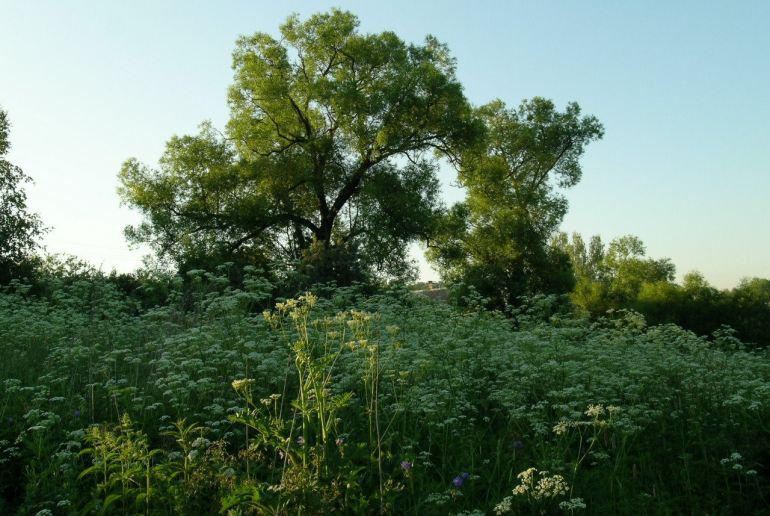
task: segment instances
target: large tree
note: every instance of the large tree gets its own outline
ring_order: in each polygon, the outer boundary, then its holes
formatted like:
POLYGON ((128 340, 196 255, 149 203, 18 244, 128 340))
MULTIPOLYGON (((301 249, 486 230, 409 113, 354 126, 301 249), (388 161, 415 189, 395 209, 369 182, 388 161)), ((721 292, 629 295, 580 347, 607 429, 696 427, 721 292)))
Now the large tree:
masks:
POLYGON ((234 81, 229 94, 231 117, 224 136, 206 124, 197 136, 172 137, 157 169, 150 168, 130 159, 120 171, 120 194, 126 203, 143 211, 144 223, 126 231, 132 241, 153 243, 159 254, 183 262, 196 254, 263 260, 290 257, 315 265, 317 279, 339 279, 354 269, 401 275, 406 269, 406 243, 430 232, 439 207, 436 152, 455 160, 456 149, 475 139, 480 131, 455 75, 455 63, 445 46, 429 36, 423 45, 407 44, 392 33, 360 34, 356 16, 336 9, 302 21, 293 15, 280 28, 280 40, 262 32, 239 39, 233 57, 234 81))
POLYGON ((24 184, 32 180, 19 168, 6 160, 6 155, 10 149, 10 125, 6 112, 0 109, 0 285, 5 285, 12 279, 31 274, 35 252, 38 247, 38 239, 46 230, 38 216, 28 211, 24 184))
POLYGON ((466 200, 449 210, 429 251, 429 258, 438 265, 445 279, 473 285, 498 306, 516 304, 520 296, 538 293, 564 293, 571 289, 574 282, 568 258, 559 248, 547 245, 567 212, 567 202, 561 191, 579 182, 582 172, 579 161, 588 143, 603 136, 603 128, 594 116, 582 116, 578 104, 570 102, 564 112, 559 112, 551 101, 537 97, 522 102, 517 109, 508 109, 502 101, 495 101, 479 108, 476 113, 486 128, 486 136, 481 145, 467 148, 462 156, 459 181, 467 190, 466 200))

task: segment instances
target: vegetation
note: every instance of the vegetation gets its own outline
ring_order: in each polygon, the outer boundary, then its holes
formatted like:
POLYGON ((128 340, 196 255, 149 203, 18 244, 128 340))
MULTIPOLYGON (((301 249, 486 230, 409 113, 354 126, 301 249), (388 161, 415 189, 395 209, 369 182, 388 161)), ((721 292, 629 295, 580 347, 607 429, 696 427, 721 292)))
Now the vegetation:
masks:
POLYGON ((170 257, 178 265, 201 265, 200 256, 259 265, 284 260, 302 261, 302 271, 313 281, 336 281, 342 284, 365 280, 373 273, 395 276, 409 275, 405 244, 429 233, 439 206, 436 162, 430 151, 451 156, 456 148, 477 137, 478 131, 454 71, 455 65, 446 47, 429 36, 423 46, 406 44, 393 33, 360 35, 354 15, 336 10, 301 22, 293 16, 281 27, 281 41, 262 33, 239 39, 233 59, 236 80, 230 90, 231 117, 225 138, 205 123, 199 135, 171 138, 158 170, 150 169, 133 160, 126 161, 120 174, 122 199, 143 212, 147 221, 126 231, 130 239, 152 243, 161 257, 170 257))
POLYGON ((230 288, 226 276, 192 271, 187 293, 178 279, 166 306, 142 311, 109 280, 96 278, 58 285, 51 298, 40 298, 18 291, 0 295, 0 340, 3 356, 0 440, 2 512, 23 514, 72 513, 324 513, 463 514, 584 512, 594 514, 672 513, 758 513, 767 511, 769 434, 763 423, 770 415, 770 361, 765 350, 748 351, 731 335, 720 332, 710 341, 671 325, 647 327, 640 315, 625 311, 596 321, 548 315, 548 297, 518 310, 512 318, 478 308, 459 310, 397 289, 363 298, 355 288, 325 290, 326 298, 308 295, 270 305, 270 286, 257 275, 248 276, 243 290, 230 288))
POLYGON ((606 249, 598 236, 592 238, 587 249, 581 235, 573 234, 571 240, 564 234, 559 234, 551 245, 569 256, 577 282, 570 296, 571 302, 584 313, 594 318, 602 316, 609 310, 630 308, 642 313, 651 324, 675 323, 700 335, 709 335, 724 327, 731 327, 743 341, 762 346, 770 346, 770 280, 758 278, 745 278, 735 289, 720 291, 713 287, 697 271, 686 274, 681 285, 674 283, 675 265, 668 259, 645 258, 645 248, 641 240, 633 236, 625 236, 612 241, 606 249))
POLYGON ((567 202, 557 189, 575 186, 582 176, 579 160, 587 143, 602 136, 602 126, 594 116, 580 117, 580 107, 572 102, 563 113, 559 113, 552 102, 540 97, 523 102, 517 110, 509 110, 498 100, 476 110, 486 129, 486 137, 482 145, 464 151, 458 182, 467 189, 466 202, 456 204, 444 217, 428 255, 438 267, 447 282, 463 282, 492 300, 497 307, 516 305, 520 297, 541 293, 565 293, 571 291, 574 281, 567 255, 558 248, 548 245, 549 238, 558 228, 567 210, 567 202))
POLYGON ((172 136, 156 170, 129 159, 119 174, 121 198, 145 216, 140 226, 127 228, 129 240, 153 245, 158 267, 108 276, 74 257, 36 256, 43 225, 26 207, 23 172, 4 160, 10 143, 7 116, 0 110, 0 504, 0 514, 459 514, 757 514, 770 512, 770 287, 770 279, 747 279, 730 291, 719 291, 694 272, 677 285, 671 260, 647 258, 642 240, 629 235, 609 242, 556 233, 568 206, 562 190, 578 183, 585 146, 603 136, 602 125, 572 102, 561 112, 549 100, 536 97, 511 110, 498 100, 476 108, 465 99, 448 49, 430 36, 422 45, 407 44, 391 33, 360 34, 353 14, 336 10, 301 21, 290 16, 277 39, 261 33, 239 39, 234 56, 235 81, 230 91, 231 118, 224 134, 204 123, 198 136, 172 136), (415 284, 406 245, 417 238, 429 244, 429 258, 441 269, 443 284, 415 284), (448 210, 439 201, 436 169, 442 161, 455 167, 468 197, 448 210))
POLYGON ((35 252, 38 248, 37 239, 44 233, 45 229, 38 216, 28 211, 26 203, 26 193, 22 186, 31 180, 21 169, 7 161, 5 157, 10 149, 10 124, 6 112, 0 109, 0 285, 7 285, 12 278, 30 276, 34 270, 35 252))

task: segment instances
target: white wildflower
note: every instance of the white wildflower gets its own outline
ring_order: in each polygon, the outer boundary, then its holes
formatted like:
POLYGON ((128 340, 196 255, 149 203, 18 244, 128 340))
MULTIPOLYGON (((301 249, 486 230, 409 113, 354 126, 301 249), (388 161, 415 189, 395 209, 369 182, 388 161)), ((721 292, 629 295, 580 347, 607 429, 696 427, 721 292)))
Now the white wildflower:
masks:
POLYGON ((585 414, 589 417, 593 418, 597 418, 604 415, 605 411, 604 407, 600 404, 589 404, 585 414))
POLYGON ((237 392, 241 392, 245 390, 256 382, 254 379, 247 378, 249 379, 238 379, 233 381, 232 384, 233 389, 237 392))
POLYGON ((566 501, 562 501, 559 505, 560 509, 567 511, 571 511, 579 509, 585 509, 586 505, 582 498, 572 498, 566 501))

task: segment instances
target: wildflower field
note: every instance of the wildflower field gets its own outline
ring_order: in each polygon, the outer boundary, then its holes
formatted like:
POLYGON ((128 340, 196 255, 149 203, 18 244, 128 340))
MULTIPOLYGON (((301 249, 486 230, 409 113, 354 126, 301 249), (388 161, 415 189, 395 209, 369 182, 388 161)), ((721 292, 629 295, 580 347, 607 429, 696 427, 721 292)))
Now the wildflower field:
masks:
POLYGON ((61 282, 46 296, 31 295, 18 286, 0 296, 0 514, 377 514, 760 514, 770 512, 770 359, 764 350, 747 350, 726 330, 707 340, 673 326, 648 327, 635 313, 619 312, 595 321, 551 314, 537 302, 510 317, 476 307, 461 310, 396 288, 366 297, 355 289, 329 289, 287 300, 271 299, 271 286, 257 276, 247 278, 242 289, 229 288, 225 279, 195 271, 187 279, 196 289, 174 291, 165 305, 144 310, 109 282, 96 280, 61 282))

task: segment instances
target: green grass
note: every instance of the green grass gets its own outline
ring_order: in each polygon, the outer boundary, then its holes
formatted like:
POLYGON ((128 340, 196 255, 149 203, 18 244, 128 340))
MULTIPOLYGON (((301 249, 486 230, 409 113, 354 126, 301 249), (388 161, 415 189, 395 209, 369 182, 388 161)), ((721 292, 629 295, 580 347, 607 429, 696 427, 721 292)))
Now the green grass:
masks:
POLYGON ((106 282, 95 280, 58 285, 48 300, 10 292, 0 297, 0 514, 146 513, 297 513, 492 514, 508 509, 514 514, 757 514, 769 512, 770 364, 766 351, 744 351, 728 333, 710 342, 673 326, 647 327, 636 314, 621 312, 594 323, 579 319, 518 315, 517 321, 479 309, 463 311, 398 290, 365 299, 350 288, 290 301, 262 314, 258 307, 270 307, 265 283, 253 277, 244 291, 230 290, 214 277, 193 272, 193 293, 172 295, 169 305, 143 312, 106 282))

